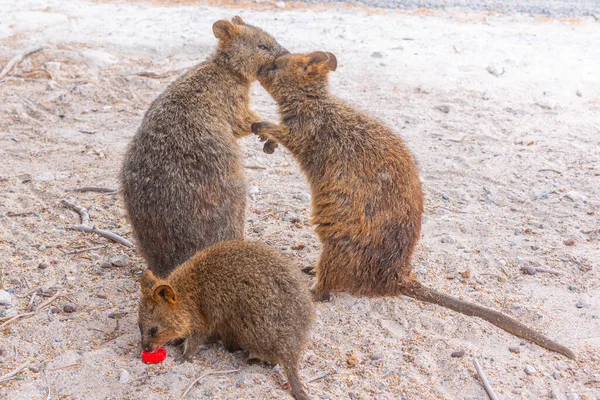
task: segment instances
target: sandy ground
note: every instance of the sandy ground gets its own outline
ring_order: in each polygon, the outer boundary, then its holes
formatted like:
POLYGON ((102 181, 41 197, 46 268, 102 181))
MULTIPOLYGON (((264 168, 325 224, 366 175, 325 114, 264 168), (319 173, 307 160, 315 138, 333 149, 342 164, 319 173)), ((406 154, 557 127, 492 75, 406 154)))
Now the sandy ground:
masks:
MULTIPOLYGON (((145 267, 137 252, 93 235, 64 229, 79 218, 59 202, 67 198, 89 209, 91 223, 133 239, 119 195, 72 192, 73 188, 90 185, 114 186, 123 153, 150 102, 183 70, 206 58, 215 44, 210 25, 217 19, 237 15, 268 30, 292 51, 328 50, 338 55, 339 69, 331 76, 333 92, 391 125, 406 141, 418 159, 427 199, 422 238, 413 263, 420 279, 431 286, 464 299, 501 310, 577 350, 579 361, 571 361, 514 337, 485 322, 404 298, 366 299, 337 294, 332 302, 317 305, 318 320, 301 368, 302 377, 314 399, 482 399, 486 396, 471 361, 478 357, 502 399, 600 399, 600 163, 600 26, 592 17, 564 20, 519 16, 488 15, 458 11, 373 11, 363 8, 287 5, 283 10, 272 5, 214 7, 186 1, 184 5, 166 7, 162 2, 111 2, 11 0, 0 2, 0 66, 29 46, 42 43, 46 48, 23 61, 0 85, 0 287, 12 293, 12 306, 0 306, 0 318, 26 312, 51 297, 58 288, 65 295, 36 314, 0 327, 0 376, 29 361, 31 366, 0 385, 0 399, 177 399, 193 379, 206 371, 241 369, 229 375, 205 377, 191 392, 189 398, 236 399, 289 399, 280 370, 247 365, 240 354, 229 354, 216 344, 201 349, 193 363, 180 363, 178 348, 168 347, 168 361, 152 367, 141 363, 136 313, 139 275, 145 267), (543 267, 556 273, 523 274, 522 267, 543 267), (123 267, 111 266, 110 260, 123 255, 130 257, 123 267), (523 371, 527 365, 537 370, 530 376, 523 371), (457 350, 464 350, 464 357, 450 357, 457 350)), ((310 225, 306 182, 290 154, 280 150, 268 157, 254 136, 241 140, 253 198, 249 201, 247 237, 271 243, 302 267, 315 263, 320 247, 310 225)), ((258 84, 253 89, 255 109, 269 119, 277 118, 273 102, 258 84)))

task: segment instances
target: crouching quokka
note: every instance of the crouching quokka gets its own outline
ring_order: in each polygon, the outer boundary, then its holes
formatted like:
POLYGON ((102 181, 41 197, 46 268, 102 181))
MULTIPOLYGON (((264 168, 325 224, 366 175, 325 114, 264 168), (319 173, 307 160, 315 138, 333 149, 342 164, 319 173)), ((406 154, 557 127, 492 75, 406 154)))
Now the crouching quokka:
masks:
POLYGON ((139 309, 139 323, 143 350, 154 351, 173 339, 184 338, 184 358, 189 359, 197 352, 199 346, 209 338, 217 338, 230 350, 242 349, 248 351, 252 356, 274 365, 280 363, 283 367, 294 397, 299 400, 310 399, 299 380, 298 369, 302 354, 307 344, 314 318, 314 312, 311 297, 302 272, 290 264, 277 252, 268 246, 248 241, 235 240, 216 244, 198 253, 176 269, 165 279, 156 278, 150 270, 145 271, 141 279, 141 299, 139 309))
POLYGON ((479 317, 511 333, 571 358, 576 357, 572 351, 527 327, 514 319, 499 312, 455 298, 426 287, 417 281, 411 266, 411 259, 420 235, 423 209, 423 195, 417 169, 412 154, 399 136, 382 123, 329 94, 327 74, 337 68, 337 59, 332 53, 316 52, 305 55, 285 55, 277 58, 273 65, 260 70, 258 80, 277 102, 281 119, 280 125, 264 122, 253 124, 252 131, 263 139, 274 140, 286 147, 295 157, 307 178, 312 192, 312 221, 323 247, 316 269, 316 283, 312 290, 317 300, 326 300, 332 291, 345 291, 355 295, 372 296, 390 296, 403 295, 442 306, 467 315, 479 317))

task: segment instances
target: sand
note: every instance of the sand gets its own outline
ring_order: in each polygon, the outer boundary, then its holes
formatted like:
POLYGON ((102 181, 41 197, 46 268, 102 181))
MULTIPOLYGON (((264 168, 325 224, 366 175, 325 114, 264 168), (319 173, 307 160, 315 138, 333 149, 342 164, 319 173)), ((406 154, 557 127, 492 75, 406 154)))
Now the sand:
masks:
MULTIPOLYGON (((0 307, 5 316, 26 312, 60 290, 64 296, 36 314, 0 328, 0 377, 27 362, 31 365, 0 386, 0 399, 178 399, 191 381, 206 371, 240 369, 232 374, 207 376, 192 389, 188 398, 237 399, 290 399, 280 369, 246 364, 241 354, 230 354, 217 344, 203 347, 192 363, 181 363, 179 348, 169 347, 167 362, 151 366, 141 363, 137 321, 138 279, 145 266, 138 252, 94 235, 64 229, 80 218, 60 203, 66 198, 89 209, 90 223, 134 240, 119 195, 72 192, 74 188, 93 185, 115 187, 123 153, 150 102, 185 69, 206 58, 216 44, 210 25, 217 19, 237 15, 268 30, 291 51, 327 50, 336 53, 340 67, 330 76, 333 92, 392 126, 418 158, 426 199, 423 233, 413 263, 419 279, 436 289, 505 312, 574 349, 580 360, 572 361, 517 338, 483 321, 405 298, 366 299, 339 294, 329 303, 317 304, 317 323, 300 372, 310 392, 314 399, 482 399, 486 396, 471 361, 477 357, 502 399, 600 398, 600 163, 600 31, 593 17, 559 19, 450 10, 387 11, 341 6, 288 4, 282 9, 269 3, 215 6, 187 1, 170 6, 160 1, 147 2, 6 0, 0 3, 0 66, 31 45, 43 44, 46 49, 25 59, 0 85, 0 288, 12 292, 12 305, 0 307), (542 267, 556 273, 523 274, 522 267, 542 267), (126 267, 111 266, 110 259, 127 254, 126 267), (63 311, 69 302, 77 306, 73 313, 63 311), (464 350, 464 357, 450 357, 457 350, 464 350), (526 365, 536 369, 531 376, 524 372, 526 365)), ((302 268, 316 263, 320 246, 309 224, 308 186, 291 155, 281 149, 267 156, 255 136, 241 140, 252 194, 247 215, 247 237, 274 245, 302 268)), ((273 101, 259 85, 253 87, 253 107, 269 121, 278 118, 273 101)))

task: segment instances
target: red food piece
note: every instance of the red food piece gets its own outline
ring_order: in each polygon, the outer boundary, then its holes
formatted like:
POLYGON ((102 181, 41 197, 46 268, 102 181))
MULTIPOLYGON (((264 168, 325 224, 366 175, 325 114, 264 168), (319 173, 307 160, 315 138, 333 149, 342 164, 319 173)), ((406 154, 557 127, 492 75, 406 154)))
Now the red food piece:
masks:
POLYGON ((165 349, 164 348, 160 348, 153 352, 142 351, 141 355, 143 363, 159 363, 165 360, 166 358, 167 353, 165 349))

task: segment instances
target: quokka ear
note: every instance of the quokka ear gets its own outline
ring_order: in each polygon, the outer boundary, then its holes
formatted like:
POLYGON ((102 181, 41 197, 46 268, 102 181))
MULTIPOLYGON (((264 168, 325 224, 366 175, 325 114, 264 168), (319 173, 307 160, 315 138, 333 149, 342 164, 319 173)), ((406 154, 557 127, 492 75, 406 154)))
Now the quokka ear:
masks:
POLYGON ((336 56, 332 53, 330 52, 326 52, 327 55, 329 60, 327 64, 329 68, 330 71, 335 71, 337 68, 337 60, 336 56))
POLYGON ((238 16, 234 16, 232 19, 232 22, 237 25, 246 25, 246 24, 242 19, 242 18, 238 16))
POLYGON ((140 280, 140 284, 142 289, 150 289, 153 287, 157 280, 151 270, 147 269, 141 276, 140 280))
POLYGON ((157 286, 154 290, 153 294, 153 298, 156 302, 165 301, 170 304, 176 304, 177 300, 175 293, 170 285, 166 284, 162 284, 157 286))
POLYGON ((323 51, 317 51, 307 55, 308 60, 307 62, 306 73, 309 75, 316 75, 323 74, 330 71, 334 71, 337 67, 337 60, 335 56, 331 53, 321 52, 323 51))
POLYGON ((235 34, 237 29, 231 22, 224 20, 218 20, 213 25, 213 30, 214 36, 220 40, 225 41, 229 41, 233 38, 235 34))

